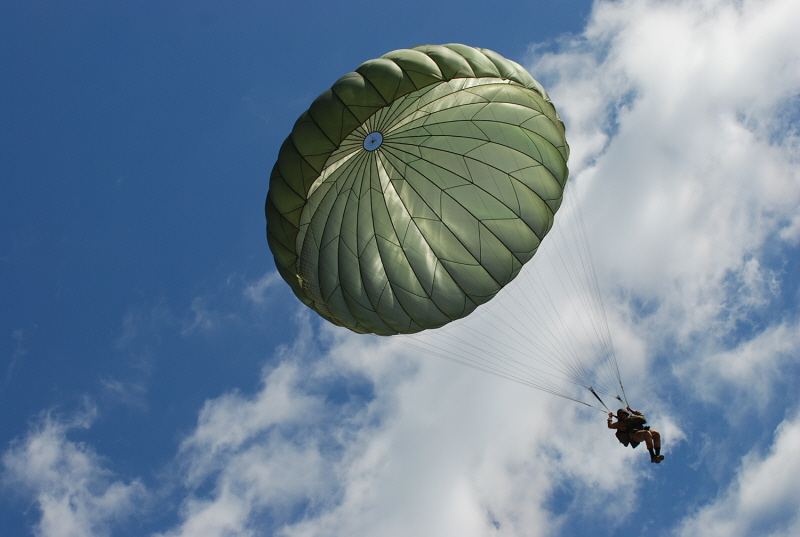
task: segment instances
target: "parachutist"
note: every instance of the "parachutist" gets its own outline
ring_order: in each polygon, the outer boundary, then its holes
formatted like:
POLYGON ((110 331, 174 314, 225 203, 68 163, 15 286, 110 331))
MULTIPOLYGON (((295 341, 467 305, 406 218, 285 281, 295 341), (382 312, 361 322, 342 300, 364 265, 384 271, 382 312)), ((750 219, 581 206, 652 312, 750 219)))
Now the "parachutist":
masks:
POLYGON ((641 442, 645 442, 653 463, 659 463, 664 460, 664 456, 660 454, 661 446, 661 437, 659 432, 645 425, 646 419, 643 413, 632 409, 628 405, 627 409, 618 409, 616 417, 618 422, 612 423, 613 413, 609 413, 607 423, 608 428, 617 430, 615 434, 618 440, 625 446, 631 445, 632 448, 636 448, 641 442))

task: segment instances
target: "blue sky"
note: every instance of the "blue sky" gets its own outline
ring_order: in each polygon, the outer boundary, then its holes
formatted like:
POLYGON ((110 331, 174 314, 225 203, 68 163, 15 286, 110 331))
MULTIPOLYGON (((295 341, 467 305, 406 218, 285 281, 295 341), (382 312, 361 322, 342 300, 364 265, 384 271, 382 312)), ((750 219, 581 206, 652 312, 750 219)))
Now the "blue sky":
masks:
POLYGON ((325 6, 310 2, 219 4, 25 2, 7 6, 0 27, 3 79, 0 142, 0 523, 5 535, 282 535, 488 535, 521 536, 621 535, 636 531, 673 536, 791 536, 800 531, 800 465, 793 453, 800 438, 798 288, 800 281, 800 146, 797 129, 800 83, 799 8, 794 1, 645 1, 504 3, 407 2, 401 7, 371 1, 325 6), (365 338, 326 325, 303 308, 276 274, 264 237, 263 204, 277 151, 298 115, 340 76, 393 49, 450 41, 489 48, 524 65, 545 85, 567 126, 572 177, 578 185, 609 321, 629 398, 665 436, 666 461, 652 466, 642 450, 624 450, 606 429, 603 417, 555 397, 412 351, 391 339, 365 338))

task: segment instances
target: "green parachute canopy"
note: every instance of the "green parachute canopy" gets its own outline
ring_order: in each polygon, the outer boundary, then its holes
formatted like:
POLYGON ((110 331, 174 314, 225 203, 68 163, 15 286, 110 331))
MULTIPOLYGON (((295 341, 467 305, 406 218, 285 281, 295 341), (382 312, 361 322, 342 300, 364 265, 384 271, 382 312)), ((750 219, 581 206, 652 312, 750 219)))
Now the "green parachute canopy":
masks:
POLYGON ((282 147, 273 170, 265 208, 268 239, 278 270, 300 300, 327 320, 360 333, 390 335, 436 328, 465 316, 497 294, 534 254, 553 223, 568 176, 568 151, 563 124, 544 89, 524 68, 492 51, 456 44, 423 46, 394 51, 364 64, 341 78, 300 116, 282 147))

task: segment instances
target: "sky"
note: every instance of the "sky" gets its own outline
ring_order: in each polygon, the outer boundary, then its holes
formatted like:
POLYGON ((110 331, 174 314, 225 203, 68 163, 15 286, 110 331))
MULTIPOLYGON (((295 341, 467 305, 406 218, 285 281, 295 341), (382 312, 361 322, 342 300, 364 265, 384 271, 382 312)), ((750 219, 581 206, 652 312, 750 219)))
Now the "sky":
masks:
POLYGON ((0 21, 0 115, 0 525, 7 536, 509 536, 648 535, 686 537, 800 535, 800 396, 800 136, 800 4, 793 0, 652 0, 529 2, 318 3, 9 2, 0 21), (298 302, 276 271, 265 238, 263 206, 278 149, 298 116, 340 76, 393 49, 454 42, 489 48, 525 66, 547 89, 566 126, 572 179, 579 193, 597 276, 628 399, 663 435, 665 462, 654 466, 643 449, 624 449, 607 429, 604 415, 566 400, 416 351, 391 338, 361 336, 325 323, 298 302))

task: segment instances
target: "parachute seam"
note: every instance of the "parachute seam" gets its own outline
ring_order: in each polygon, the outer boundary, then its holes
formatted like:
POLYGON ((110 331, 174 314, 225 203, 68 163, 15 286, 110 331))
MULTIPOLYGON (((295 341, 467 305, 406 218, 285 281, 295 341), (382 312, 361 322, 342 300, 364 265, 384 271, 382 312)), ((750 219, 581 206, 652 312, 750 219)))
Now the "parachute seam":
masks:
MULTIPOLYGON (((417 275, 413 270, 413 266, 404 247, 404 243, 400 242, 400 249, 407 262, 409 267, 412 268, 412 273, 420 286, 436 308, 444 317, 452 320, 453 318, 441 309, 432 296, 432 292, 435 287, 435 282, 436 268, 440 266, 445 270, 437 256, 431 283, 431 293, 428 293, 424 286, 417 275)), ((403 199, 398 192, 398 198, 401 202, 411 224, 413 224, 422 237, 426 237, 416 224, 414 217, 411 214, 403 199)), ((401 307, 409 316, 413 320, 422 327, 422 325, 412 314, 407 311, 400 301, 401 307)), ((394 220, 390 220, 393 231, 398 238, 397 231, 394 220)), ((467 295, 460 287, 452 276, 450 276, 465 296, 467 295)), ((395 188, 390 177, 388 182, 390 187, 395 188)), ((386 199, 384 195, 384 204, 389 213, 388 205, 385 202, 386 199)), ((387 161, 392 168, 396 170, 396 168, 392 163, 387 161)), ((428 245, 432 253, 433 249, 428 245)))
MULTIPOLYGON (((481 268, 495 283, 499 284, 489 272, 485 268, 481 266, 480 261, 474 257, 467 246, 463 243, 443 221, 439 215, 436 215, 436 213, 430 205, 420 193, 411 183, 407 181, 408 187, 415 191, 419 197, 428 208, 430 208, 432 213, 437 216, 437 221, 441 223, 455 239, 458 243, 462 245, 466 251, 473 259, 477 264, 471 266, 476 266, 481 268)), ((444 264, 440 262, 444 268, 465 296, 471 296, 458 282, 447 269, 444 264)), ((430 181, 424 174, 420 172, 409 163, 406 163, 406 166, 411 167, 420 174, 420 176, 424 177, 430 181)), ((415 218, 412 217, 412 221, 419 231, 423 238, 425 235, 419 228, 416 224, 415 218)), ((404 201, 400 198, 404 205, 407 211, 409 211, 404 201)), ((387 147, 387 153, 389 153, 389 147, 387 147)), ((442 194, 446 191, 441 190, 442 194)), ((453 197, 448 195, 451 199, 453 197)), ((437 254, 437 258, 439 257, 437 254)))
MULTIPOLYGON (((507 172, 489 164, 481 161, 472 157, 467 157, 464 155, 460 155, 457 153, 452 152, 441 149, 427 148, 432 149, 438 151, 449 153, 453 155, 460 156, 464 158, 469 158, 469 159, 487 166, 488 167, 496 170, 508 176, 512 180, 516 181, 524 187, 529 190, 537 197, 542 200, 542 201, 547 207, 551 214, 554 214, 547 204, 547 202, 543 199, 537 193, 522 182, 512 176, 507 172)), ((513 213, 521 219, 521 216, 515 212, 512 208, 507 205, 501 200, 495 196, 490 192, 487 191, 479 185, 478 185, 473 182, 471 176, 469 179, 447 169, 448 172, 458 176, 463 179, 467 180, 476 188, 486 193, 486 195, 491 197, 506 207, 513 213)), ((539 237, 537 233, 526 224, 526 228, 527 226, 531 231, 540 241, 543 240, 543 237, 539 237)), ((407 163, 407 166, 414 168, 418 173, 427 179, 427 176, 426 176, 413 167, 412 163, 407 163)), ((447 195, 463 208, 467 209, 461 204, 456 201, 450 194, 447 195)), ((409 154, 411 153, 406 152, 399 148, 396 148, 396 150, 409 154)), ((442 192, 446 193, 446 190, 442 189, 442 192)), ((397 143, 395 144, 402 145, 406 144, 397 143)), ((440 168, 439 166, 436 167, 440 168)), ((487 142, 490 143, 492 142, 487 142)), ((496 144, 499 145, 501 144, 496 144)), ((506 147, 508 146, 503 146, 506 147)), ((428 162, 430 161, 425 161, 428 162)), ((434 213, 435 215, 435 210, 434 213)))
MULTIPOLYGON (((363 283, 364 279, 364 267, 362 263, 362 251, 359 251, 358 244, 358 232, 360 221, 360 217, 362 213, 361 207, 363 196, 356 195, 357 200, 356 225, 355 233, 356 237, 356 250, 355 255, 358 262, 359 277, 363 283)), ((393 331, 377 313, 375 306, 372 301, 370 294, 366 287, 362 285, 363 291, 371 307, 373 313, 380 319, 380 323, 393 331)), ((359 175, 359 191, 363 188, 365 173, 362 171, 359 175)), ((369 170, 369 157, 367 154, 363 159, 363 168, 369 170)), ((353 315, 358 320, 359 324, 362 324, 361 316, 353 315)), ((368 191, 371 185, 367 185, 368 191)), ((351 314, 354 312, 351 308, 351 314)), ((365 251, 368 246, 365 246, 365 251)), ((368 172, 366 175, 369 176, 368 172)), ((371 205, 371 195, 370 198, 371 205)))
MULTIPOLYGON (((375 218, 376 212, 372 209, 370 212, 373 216, 371 220, 372 224, 373 237, 375 238, 376 249, 382 265, 384 268, 384 274, 386 274, 386 282, 380 296, 378 298, 378 304, 386 288, 387 283, 393 291, 393 293, 402 311, 406 314, 410 321, 418 325, 422 326, 420 322, 416 319, 414 315, 407 310, 400 299, 398 294, 394 292, 394 288, 397 287, 412 295, 424 297, 415 293, 401 285, 397 284, 390 279, 385 269, 386 265, 383 257, 383 253, 377 240, 378 236, 385 240, 390 240, 387 238, 383 237, 376 232, 375 225, 375 218)), ((375 312, 387 326, 396 333, 400 332, 387 323, 387 322, 380 313, 376 304, 373 304, 373 308, 375 312)), ((372 161, 374 160, 376 165, 374 170, 370 167, 371 171, 376 171, 380 174, 379 170, 377 168, 378 155, 370 155, 368 158, 372 161)), ((369 190, 375 190, 373 187, 374 183, 371 177, 369 190)), ((372 195, 370 195, 370 203, 371 207, 374 207, 374 201, 372 195)), ((417 280, 424 292, 424 288, 417 278, 417 280)), ((396 238, 397 236, 393 224, 392 226, 396 238)), ((380 193, 383 194, 383 190, 381 189, 380 193)), ((388 207, 386 207, 387 211, 388 214, 388 207)))
MULTIPOLYGON (((356 240, 355 251, 350 249, 341 230, 346 229, 345 224, 346 220, 344 216, 338 225, 339 229, 338 237, 339 243, 339 249, 337 252, 337 271, 338 275, 342 274, 342 248, 347 249, 358 262, 359 260, 357 238, 356 240)), ((361 323, 360 317, 354 313, 353 302, 358 303, 348 290, 343 284, 345 280, 338 276, 338 287, 341 291, 342 299, 349 313, 355 321, 357 327, 363 327, 369 329, 361 323)), ((354 196, 358 208, 360 203, 360 198, 356 195, 353 187, 358 180, 363 178, 363 173, 354 173, 354 179, 349 188, 346 189, 348 193, 345 207, 343 211, 343 215, 348 213, 347 207, 351 204, 354 196)), ((359 168, 363 167, 363 159, 356 157, 359 168)), ((344 188, 336 193, 339 195, 345 190, 344 188)), ((356 235, 358 223, 356 219, 356 235)), ((358 211, 355 212, 357 217, 358 211)))
MULTIPOLYGON (((342 191, 347 190, 348 192, 352 191, 352 186, 360 175, 358 169, 363 166, 363 158, 361 158, 357 155, 346 169, 348 172, 348 176, 352 176, 352 180, 346 179, 345 180, 341 190, 337 189, 335 183, 324 196, 333 195, 338 199, 341 198, 342 191)), ((325 249, 329 244, 338 239, 340 246, 342 234, 341 231, 344 226, 343 217, 338 227, 340 229, 335 234, 333 238, 321 245, 325 249)), ((330 222, 331 212, 329 212, 323 227, 323 238, 328 228, 328 222, 330 222)), ((328 296, 324 298, 328 302, 335 292, 335 288, 341 288, 341 284, 337 284, 328 296)), ((345 247, 357 258, 358 257, 357 252, 352 252, 345 243, 345 247)), ((339 265, 337 261, 337 280, 340 281, 339 274, 339 265)), ((345 209, 342 209, 342 214, 344 214, 348 201, 346 198, 345 203, 345 209)), ((336 200, 331 204, 331 208, 336 207, 336 200)), ((339 256, 338 252, 341 251, 337 245, 337 259, 338 261, 339 256)), ((336 225, 334 222, 334 229, 335 229, 336 225)), ((318 275, 320 269, 318 266, 318 275)))
MULTIPOLYGON (((547 203, 537 192, 526 185, 512 176, 507 172, 489 164, 481 161, 473 157, 469 157, 454 152, 436 148, 428 148, 436 151, 440 151, 445 152, 464 159, 469 158, 474 161, 478 162, 491 168, 495 169, 504 174, 505 174, 512 179, 517 181, 535 195, 541 199, 544 204, 547 205, 547 203)), ((484 271, 498 286, 502 287, 503 283, 499 282, 492 273, 485 269, 481 264, 481 260, 474 257, 467 246, 453 231, 443 220, 440 216, 438 221, 446 228, 447 228, 451 235, 460 243, 476 262, 484 271)), ((491 197, 504 206, 510 211, 520 217, 520 215, 518 214, 503 201, 498 198, 478 185, 475 184, 470 174, 469 178, 461 176, 455 172, 450 171, 450 173, 460 177, 465 180, 469 181, 473 186, 484 192, 491 197)), ((497 236, 497 235, 488 228, 477 219, 475 219, 479 225, 479 230, 481 227, 484 229, 500 243, 509 255, 516 259, 516 255, 507 248, 497 236)), ((442 192, 446 194, 453 202, 462 207, 465 211, 469 213, 469 212, 463 204, 462 204, 446 191, 447 190, 442 189, 442 192)), ((528 158, 532 158, 530 156, 514 148, 499 143, 496 144, 518 153, 528 158)), ((406 166, 409 166, 422 176, 429 180, 426 175, 421 172, 411 163, 406 163, 406 166)), ((494 102, 503 103, 506 101, 489 101, 487 100, 481 108, 482 109, 488 106, 494 102)), ((539 237, 537 233, 526 224, 526 226, 539 240, 541 244, 543 237, 539 237)), ((475 120, 470 119, 468 120, 458 120, 461 121, 468 121, 470 122, 483 132, 479 125, 477 125, 475 120)), ((457 93, 465 90, 459 89, 454 92, 450 93, 439 98, 439 99, 447 97, 457 93)), ((548 168, 542 163, 543 159, 540 152, 539 156, 542 160, 531 159, 537 162, 541 165, 546 169, 548 168)), ((525 129, 519 125, 509 123, 505 123, 508 125, 515 126, 519 128, 524 131, 526 131, 529 129, 525 129)), ((479 248, 479 256, 483 257, 482 256, 482 252, 480 250, 482 247, 482 241, 479 240, 478 244, 479 248)), ((419 191, 415 188, 409 182, 409 187, 413 189, 419 196, 419 191)), ((470 296, 463 288, 459 284, 459 287, 465 295, 470 296)), ((491 142, 491 140, 481 140, 482 142, 489 143, 497 143, 495 142, 491 142)), ((553 175, 553 179, 560 185, 560 181, 558 181, 553 175)), ((392 137, 396 138, 398 133, 393 133, 392 137)), ((395 144, 390 144, 392 145, 387 145, 387 152, 390 147, 395 144)), ((433 166, 439 168, 439 167, 432 163, 429 163, 433 166)), ((545 142, 550 143, 550 142, 542 137, 545 142)), ((470 172, 467 166, 467 173, 471 173, 470 172)), ((392 143, 388 139, 386 143, 392 143)), ((399 148, 395 149, 399 151, 403 151, 399 148)), ((430 206, 426 201, 426 205, 430 208, 430 206)), ((448 123, 446 122, 439 122, 442 123, 448 123)), ((433 210, 434 214, 437 213, 433 210)), ((395 142, 399 144, 401 142, 395 142)), ((474 103, 468 103, 471 104, 476 104, 474 103)), ((486 134, 484 131, 484 135, 486 134)), ((549 205, 548 208, 549 211, 549 205)), ((521 207, 520 210, 521 213, 521 207)))
MULTIPOLYGON (((439 122, 436 124, 455 123, 463 121, 468 121, 481 131, 487 138, 487 140, 480 140, 486 143, 489 143, 508 148, 510 150, 532 159, 540 165, 561 187, 563 193, 563 186, 559 180, 553 174, 542 161, 545 159, 537 160, 522 152, 514 148, 492 141, 488 135, 483 130, 478 123, 485 120, 461 119, 456 121, 446 122, 439 122)), ((549 206, 547 202, 540 194, 518 179, 512 176, 511 173, 519 171, 524 168, 507 172, 488 163, 479 160, 473 157, 469 157, 466 155, 461 155, 457 153, 443 149, 435 148, 428 148, 430 149, 445 152, 473 160, 498 171, 503 174, 507 175, 510 179, 515 181, 530 191, 544 203, 544 204, 549 206)), ((500 122, 508 125, 515 126, 524 131, 533 132, 519 125, 510 123, 500 122)), ((539 137, 545 142, 557 150, 557 148, 544 137, 539 137)), ((479 188, 502 203, 503 202, 487 191, 476 185, 479 188)), ((498 103, 505 103, 504 101, 491 101, 483 104, 487 106, 495 102, 498 103)), ((393 133, 391 138, 395 139, 398 138, 397 133, 393 133)), ((395 143, 405 145, 405 142, 395 141, 395 143)), ((461 138, 470 139, 476 139, 465 136, 461 136, 461 138)), ((456 108, 467 105, 459 105, 453 108, 456 108)), ((551 210, 550 210, 551 214, 556 214, 551 210)), ((541 240, 544 237, 537 237, 541 240)), ((477 103, 469 103, 470 105, 477 103)), ((506 103, 507 104, 514 104, 512 103, 506 103)), ((457 175, 455 172, 451 172, 457 175)), ((463 176, 459 176, 465 179, 463 176)), ((541 152, 539 156, 541 157, 541 152)))
MULTIPOLYGON (((362 262, 362 254, 369 249, 369 243, 374 241, 379 260, 388 284, 389 279, 386 273, 382 254, 377 241, 377 236, 375 228, 373 205, 373 197, 370 191, 373 190, 373 179, 372 174, 374 170, 372 165, 375 158, 375 154, 367 154, 365 160, 365 166, 368 183, 365 195, 368 199, 369 209, 366 213, 362 213, 361 208, 361 197, 359 200, 359 228, 361 215, 371 215, 370 221, 371 225, 371 238, 366 244, 363 250, 358 254, 359 268, 359 272, 362 282, 368 279, 363 277, 365 268, 362 262)), ((377 302, 373 302, 373 298, 367 287, 363 286, 366 296, 372 307, 373 312, 380 318, 383 323, 388 325, 384 319, 378 311, 377 302)), ((368 271, 372 277, 380 275, 371 271, 368 271)), ((380 301, 380 294, 375 300, 380 301)), ((389 326, 393 331, 395 329, 389 326)))
MULTIPOLYGON (((440 267, 445 271, 456 286, 461 292, 465 297, 470 297, 469 293, 467 293, 465 289, 461 286, 457 280, 450 272, 444 264, 440 260, 438 255, 436 255, 437 261, 437 267, 440 267)), ((410 224, 414 225, 414 226, 422 237, 425 237, 425 235, 422 231, 417 224, 416 219, 412 216, 410 211, 402 197, 398 196, 398 197, 403 205, 404 208, 409 217, 410 224)), ((451 319, 452 320, 454 318, 442 311, 440 307, 435 302, 433 299, 432 295, 428 294, 427 291, 425 291, 428 296, 434 304, 437 309, 446 317, 451 319)), ((415 191, 420 198, 421 199, 422 199, 426 206, 430 207, 430 206, 419 193, 416 188, 414 188, 412 184, 407 181, 406 182, 408 186, 408 187, 415 191)), ((387 152, 387 156, 391 155, 391 152, 389 151, 390 147, 387 147, 386 154, 387 152)), ((403 253, 408 261, 408 257, 406 253, 404 248, 402 248, 403 253)), ((392 165, 392 167, 396 169, 396 166, 390 162, 388 163, 392 165)), ((396 229, 394 225, 394 222, 392 222, 393 228, 396 232, 396 229)), ((436 214, 434 210, 431 207, 431 211, 435 214, 436 214)), ((435 252, 431 246, 431 251, 435 253, 435 252)), ((420 286, 425 290, 424 286, 420 286)), ((439 222, 441 222, 441 219, 438 219, 439 222)), ((435 269, 434 271, 434 278, 435 276, 435 269)), ((405 166, 408 166, 407 162, 405 166)), ((458 240, 457 236, 455 240, 458 240)), ((477 266, 480 266, 479 262, 477 266)), ((453 232, 448 229, 448 231, 453 232)), ((401 307, 403 307, 402 305, 401 303, 401 307)), ((470 300, 472 300, 471 297, 470 300)), ((410 266, 410 261, 409 264, 410 266)))

